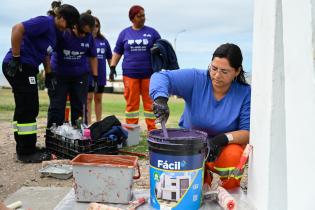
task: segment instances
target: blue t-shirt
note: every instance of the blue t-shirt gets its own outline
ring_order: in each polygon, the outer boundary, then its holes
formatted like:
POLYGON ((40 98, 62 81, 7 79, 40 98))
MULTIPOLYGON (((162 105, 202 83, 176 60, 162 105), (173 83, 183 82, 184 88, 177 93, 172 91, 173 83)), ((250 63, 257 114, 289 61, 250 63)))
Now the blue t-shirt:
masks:
POLYGON ((212 83, 208 71, 192 69, 182 69, 184 70, 166 71, 155 73, 151 76, 150 87, 150 96, 154 99, 160 96, 167 97, 171 94, 181 96, 185 101, 185 108, 182 116, 179 122, 179 126, 185 128, 189 128, 201 130, 207 132, 210 137, 223 133, 239 130, 250 130, 250 103, 251 89, 249 85, 244 85, 237 82, 233 82, 228 92, 221 100, 217 101, 214 97, 212 83))
POLYGON ((131 27, 126 28, 120 33, 114 49, 114 52, 121 55, 125 55, 122 63, 123 75, 133 78, 149 78, 153 72, 151 62, 151 57, 150 50, 155 42, 157 40, 161 38, 158 32, 154 29, 145 25, 144 27, 139 30, 135 30, 131 27))
MULTIPOLYGON (((25 31, 23 35, 23 41, 22 39, 20 54, 21 58, 21 62, 26 64, 30 64, 37 68, 44 60, 45 56, 50 55, 55 48, 56 44, 56 33, 57 29, 54 22, 54 18, 50 16, 40 16, 33 18, 26 21, 22 22, 25 31)), ((12 58, 12 52, 11 48, 4 58, 3 62, 8 63, 12 58)))
MULTIPOLYGON (((107 39, 105 38, 106 39, 95 38, 95 44, 97 53, 98 65, 98 85, 101 86, 105 86, 106 84, 106 60, 112 58, 112 53, 110 45, 107 39)), ((89 86, 90 84, 91 86, 93 78, 91 73, 89 76, 89 86)), ((90 66, 89 64, 89 69, 91 69, 90 66)))
POLYGON ((51 60, 51 66, 53 70, 59 75, 70 76, 78 76, 89 72, 88 64, 88 57, 96 57, 97 55, 93 35, 90 33, 83 37, 77 37, 71 30, 67 30, 63 32, 57 33, 57 44, 56 53, 53 53, 51 60))

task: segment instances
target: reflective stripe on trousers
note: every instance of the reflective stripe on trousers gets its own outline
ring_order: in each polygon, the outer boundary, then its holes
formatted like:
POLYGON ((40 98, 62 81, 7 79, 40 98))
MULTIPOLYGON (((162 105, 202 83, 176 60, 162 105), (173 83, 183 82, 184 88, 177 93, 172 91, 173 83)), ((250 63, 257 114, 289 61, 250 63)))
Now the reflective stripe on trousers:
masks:
POLYGON ((16 123, 16 127, 18 135, 23 135, 36 134, 37 132, 37 124, 36 122, 34 123, 16 123))
POLYGON ((244 166, 242 170, 240 170, 235 167, 230 167, 224 168, 214 167, 214 170, 215 168, 217 174, 222 178, 230 178, 232 177, 236 179, 241 179, 243 174, 244 168, 244 166))
POLYGON ((149 111, 144 111, 144 117, 148 119, 156 119, 156 118, 153 112, 149 111))
POLYGON ((128 119, 135 118, 139 118, 139 111, 134 111, 132 112, 125 112, 125 117, 128 119))

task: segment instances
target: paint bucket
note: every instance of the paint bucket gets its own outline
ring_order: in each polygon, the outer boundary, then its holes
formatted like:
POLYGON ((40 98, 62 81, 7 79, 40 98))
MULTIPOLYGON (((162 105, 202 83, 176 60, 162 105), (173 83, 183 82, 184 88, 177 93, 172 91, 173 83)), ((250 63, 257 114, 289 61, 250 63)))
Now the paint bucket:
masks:
POLYGON ((150 132, 148 138, 150 162, 150 204, 156 209, 182 210, 183 209, 198 210, 202 201, 202 192, 204 168, 204 164, 207 148, 207 134, 201 131, 184 129, 167 129, 168 133, 168 138, 164 138, 163 131, 159 129, 150 132))

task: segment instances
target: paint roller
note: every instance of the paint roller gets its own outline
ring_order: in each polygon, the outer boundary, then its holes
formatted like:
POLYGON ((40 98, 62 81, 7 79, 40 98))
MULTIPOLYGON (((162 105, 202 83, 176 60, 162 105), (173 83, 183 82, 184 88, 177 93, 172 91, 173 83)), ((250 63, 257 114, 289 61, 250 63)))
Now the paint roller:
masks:
POLYGON ((236 210, 236 201, 228 191, 226 191, 223 187, 219 186, 218 186, 216 190, 210 190, 203 194, 204 198, 205 199, 214 201, 212 200, 214 200, 225 210, 236 210))
POLYGON ((8 209, 13 210, 21 207, 22 206, 22 202, 21 201, 17 201, 15 202, 10 204, 6 206, 8 209))

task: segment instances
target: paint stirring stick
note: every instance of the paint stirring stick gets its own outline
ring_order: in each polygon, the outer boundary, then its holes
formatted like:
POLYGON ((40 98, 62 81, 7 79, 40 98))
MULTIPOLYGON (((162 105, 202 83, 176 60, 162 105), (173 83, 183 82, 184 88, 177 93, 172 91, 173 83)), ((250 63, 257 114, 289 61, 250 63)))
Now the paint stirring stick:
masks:
POLYGON ((165 125, 165 121, 161 121, 161 125, 163 132, 164 138, 168 138, 168 135, 167 130, 165 125))

